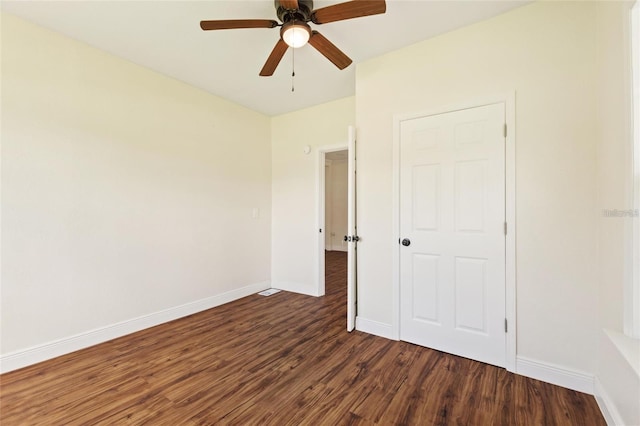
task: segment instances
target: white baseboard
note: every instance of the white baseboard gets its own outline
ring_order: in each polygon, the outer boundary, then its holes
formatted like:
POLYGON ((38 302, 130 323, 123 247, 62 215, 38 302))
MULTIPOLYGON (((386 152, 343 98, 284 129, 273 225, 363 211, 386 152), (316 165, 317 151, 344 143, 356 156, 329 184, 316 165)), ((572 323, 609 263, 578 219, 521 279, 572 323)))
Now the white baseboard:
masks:
POLYGON ((347 252, 348 250, 346 246, 340 245, 333 245, 331 249, 332 251, 336 251, 347 252))
POLYGON ((621 416, 616 407, 600 382, 597 376, 594 381, 594 396, 607 425, 612 426, 619 425, 623 425, 624 423, 621 416))
POLYGON ((389 339, 394 340, 394 335, 391 324, 382 323, 377 321, 371 320, 361 317, 356 317, 356 330, 364 332, 389 339))
POLYGON ((574 390, 592 395, 594 394, 594 376, 587 373, 571 370, 564 367, 527 358, 520 356, 516 356, 516 373, 525 376, 542 381, 574 390))
POLYGON ((63 355, 151 327, 215 307, 270 288, 270 282, 261 282, 192 302, 121 322, 29 348, 13 352, 0 356, 0 373, 5 373, 63 355))

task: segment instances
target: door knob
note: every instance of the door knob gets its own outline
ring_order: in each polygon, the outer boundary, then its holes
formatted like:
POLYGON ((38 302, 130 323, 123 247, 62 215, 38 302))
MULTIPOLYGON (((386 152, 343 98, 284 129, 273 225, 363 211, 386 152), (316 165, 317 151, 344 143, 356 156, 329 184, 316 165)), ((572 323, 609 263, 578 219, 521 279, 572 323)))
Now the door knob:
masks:
POLYGON ((412 242, 408 239, 406 238, 402 240, 401 244, 404 246, 409 246, 411 243, 412 242))

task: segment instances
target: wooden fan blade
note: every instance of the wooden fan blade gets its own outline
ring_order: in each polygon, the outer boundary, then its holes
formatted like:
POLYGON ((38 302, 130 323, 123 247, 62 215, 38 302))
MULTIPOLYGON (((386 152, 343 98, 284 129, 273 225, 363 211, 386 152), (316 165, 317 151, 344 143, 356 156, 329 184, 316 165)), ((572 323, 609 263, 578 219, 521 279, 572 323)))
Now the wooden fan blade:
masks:
POLYGON ((234 29, 257 28, 273 28, 279 25, 277 21, 273 20, 259 19, 249 19, 247 20, 220 20, 200 21, 200 27, 204 30, 213 30, 234 29))
POLYGON ((386 12, 386 4, 384 0, 352 0, 347 2, 321 8, 313 12, 311 19, 315 24, 321 24, 372 15, 381 14, 386 12))
POLYGON ((277 43, 268 58, 259 75, 262 76, 272 76, 274 72, 288 48, 289 46, 280 38, 277 43))
POLYGON ((352 60, 326 38, 316 31, 313 31, 312 35, 309 40, 309 44, 311 45, 341 70, 352 64, 352 60))
POLYGON ((288 10, 295 10, 299 8, 298 1, 299 0, 279 0, 280 5, 284 8, 288 10))

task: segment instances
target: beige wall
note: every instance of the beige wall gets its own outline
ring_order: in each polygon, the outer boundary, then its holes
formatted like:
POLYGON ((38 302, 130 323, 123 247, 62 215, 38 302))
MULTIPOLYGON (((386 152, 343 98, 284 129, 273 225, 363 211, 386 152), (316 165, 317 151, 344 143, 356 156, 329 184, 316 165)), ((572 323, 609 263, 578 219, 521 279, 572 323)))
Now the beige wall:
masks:
POLYGON ((397 246, 397 236, 391 228, 392 220, 392 130, 394 114, 417 112, 516 91, 517 269, 517 354, 522 357, 580 372, 593 373, 595 368, 597 291, 596 246, 596 133, 595 4, 586 2, 541 2, 526 6, 489 20, 413 45, 358 65, 356 84, 356 124, 358 128, 358 227, 364 242, 358 248, 358 316, 387 325, 393 324, 391 253, 397 246))
POLYGON ((632 219, 603 217, 602 209, 616 209, 631 208, 631 177, 632 155, 629 126, 630 116, 629 107, 631 100, 630 74, 625 70, 629 65, 627 51, 630 47, 624 36, 629 29, 625 17, 630 7, 623 2, 598 3, 598 92, 599 135, 598 146, 598 210, 599 278, 600 284, 599 301, 601 326, 619 331, 623 330, 623 317, 620 313, 623 308, 623 284, 625 280, 625 257, 624 236, 627 223, 632 219))
POLYGON ((325 200, 326 205, 330 207, 325 217, 325 224, 331 223, 327 228, 327 232, 325 236, 330 243, 327 249, 332 250, 347 251, 347 246, 343 239, 347 233, 347 205, 348 183, 348 163, 344 160, 333 160, 330 167, 331 171, 327 185, 330 188, 329 193, 330 201, 325 200))
POLYGON ((618 424, 640 424, 640 341, 623 335, 623 323, 625 304, 625 281, 630 279, 631 256, 629 244, 633 218, 605 217, 601 212, 606 209, 616 209, 623 210, 632 208, 631 186, 632 176, 631 111, 630 38, 629 15, 632 2, 599 2, 597 9, 598 88, 597 93, 598 114, 597 177, 598 201, 597 209, 598 245, 598 333, 596 394, 601 404, 606 401, 613 421, 618 424))
POLYGON ((2 18, 2 210, 2 249, 1 351, 3 355, 191 302, 273 281, 273 286, 310 295, 317 293, 318 147, 347 144, 347 125, 357 123, 359 144, 358 204, 359 216, 359 318, 385 325, 392 325, 391 251, 397 246, 391 224, 392 127, 394 114, 422 111, 507 92, 516 91, 517 243, 518 356, 597 376, 596 394, 608 400, 614 414, 628 424, 640 423, 637 405, 640 383, 620 346, 624 298, 625 222, 600 216, 602 208, 625 208, 628 202, 625 184, 629 169, 626 33, 627 3, 541 2, 371 60, 357 67, 357 95, 271 119, 4 14, 2 18), (313 149, 308 156, 302 150, 307 144, 313 149))
POLYGON ((354 98, 350 97, 291 113, 273 117, 271 137, 272 145, 272 283, 274 287, 306 294, 317 295, 318 263, 318 225, 319 221, 318 188, 319 147, 338 145, 347 145, 347 128, 355 122, 354 98), (304 154, 303 146, 311 146, 311 154, 304 154))
POLYGON ((2 313, 2 355, 56 341, 196 301, 267 285, 270 278, 271 176, 270 118, 3 13, 2 18, 2 313), (252 218, 253 208, 259 208, 259 218, 252 218))

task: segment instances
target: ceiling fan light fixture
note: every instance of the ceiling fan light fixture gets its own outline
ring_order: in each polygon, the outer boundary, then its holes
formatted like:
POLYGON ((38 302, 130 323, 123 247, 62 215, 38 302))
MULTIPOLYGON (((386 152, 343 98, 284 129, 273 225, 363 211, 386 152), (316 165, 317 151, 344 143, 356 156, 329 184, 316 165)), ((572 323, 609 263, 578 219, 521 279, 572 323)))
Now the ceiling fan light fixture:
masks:
MULTIPOLYGON (((280 27, 280 36, 259 74, 264 77, 272 75, 290 47, 295 48, 302 47, 308 43, 340 70, 344 69, 352 63, 351 59, 319 32, 311 29, 309 22, 317 25, 367 16, 382 14, 386 12, 386 0, 350 0, 314 9, 312 0, 274 0, 277 16, 282 25, 275 20, 265 19, 230 19, 201 21, 200 26, 203 31, 251 28, 271 28, 280 27)), ((292 77, 296 74, 292 71, 292 77)))
POLYGON ((298 48, 304 46, 308 41, 310 37, 311 33, 310 27, 306 23, 302 22, 291 21, 283 25, 281 32, 281 36, 284 42, 289 46, 294 48, 298 48))

